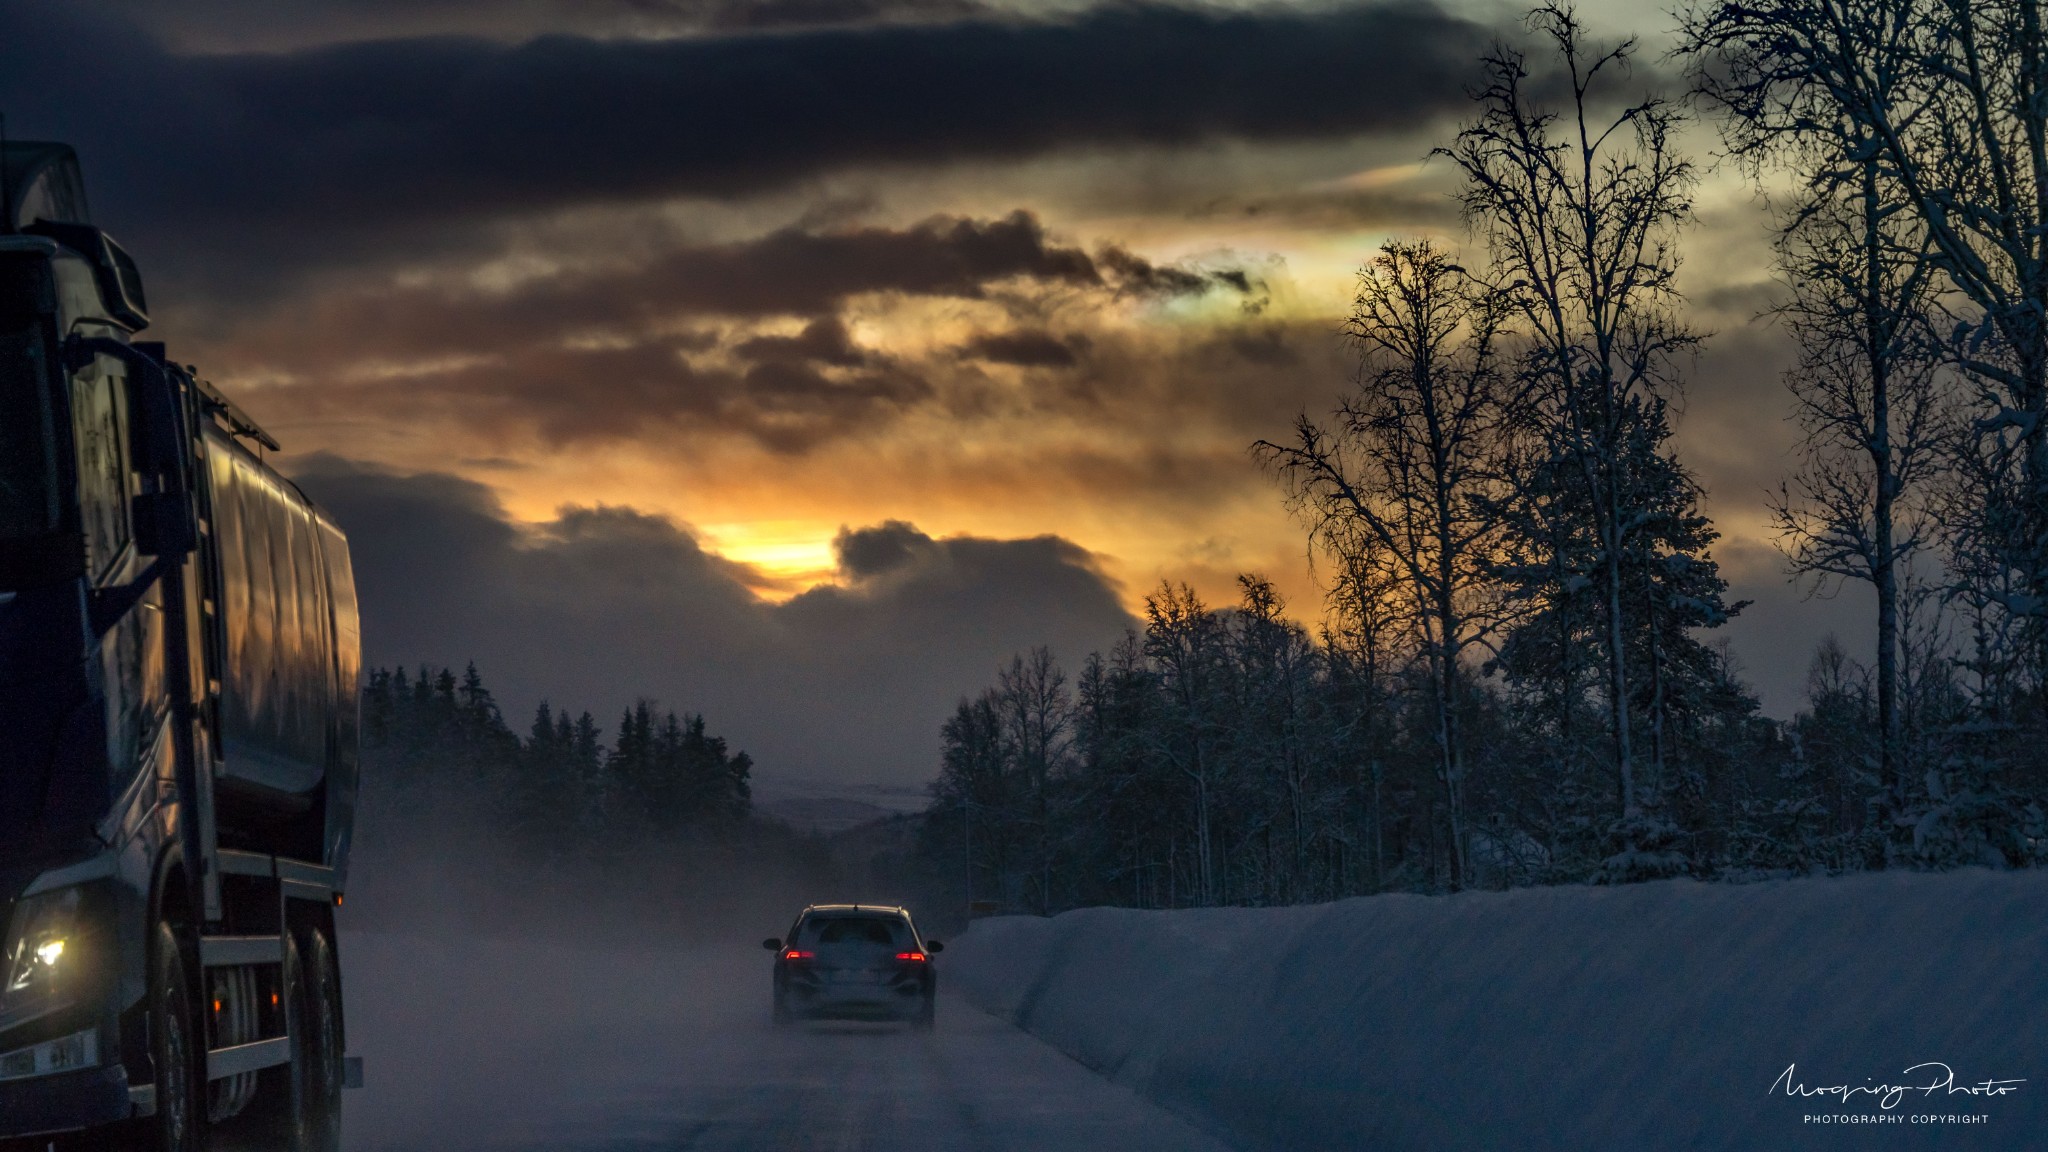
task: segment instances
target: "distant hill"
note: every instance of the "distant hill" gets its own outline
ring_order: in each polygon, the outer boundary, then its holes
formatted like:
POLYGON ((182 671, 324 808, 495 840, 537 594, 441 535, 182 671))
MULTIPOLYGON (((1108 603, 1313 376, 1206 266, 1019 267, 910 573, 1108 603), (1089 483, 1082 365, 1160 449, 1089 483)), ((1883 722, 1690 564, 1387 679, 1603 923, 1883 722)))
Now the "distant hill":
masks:
POLYGON ((899 815, 896 810, 859 800, 827 797, 780 797, 757 802, 753 811, 760 817, 781 822, 800 832, 831 835, 899 815))

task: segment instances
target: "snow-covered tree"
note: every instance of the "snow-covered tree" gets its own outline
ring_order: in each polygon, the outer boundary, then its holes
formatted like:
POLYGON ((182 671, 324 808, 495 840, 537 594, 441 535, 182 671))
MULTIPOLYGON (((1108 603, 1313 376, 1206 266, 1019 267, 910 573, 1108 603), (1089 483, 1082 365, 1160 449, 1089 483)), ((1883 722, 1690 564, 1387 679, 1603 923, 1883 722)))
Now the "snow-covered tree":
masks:
POLYGON ((1395 578, 1380 593, 1411 632, 1431 690, 1440 778, 1449 825, 1451 885, 1464 885, 1467 848, 1464 751, 1458 729, 1465 653, 1489 642, 1497 617, 1490 565, 1502 528, 1488 505, 1499 486, 1496 455, 1513 406, 1512 382, 1499 345, 1506 312, 1503 295, 1471 277, 1432 243, 1389 241, 1364 271, 1346 330, 1363 356, 1357 386, 1343 402, 1333 429, 1302 415, 1286 444, 1261 441, 1254 450, 1280 474, 1316 545, 1342 566, 1356 564, 1349 554, 1365 551, 1391 565, 1395 578))
POLYGON ((1620 858, 1665 835, 1645 808, 1631 708, 1634 677, 1649 671, 1631 666, 1629 559, 1650 495, 1632 486, 1628 458, 1646 420, 1661 418, 1661 397, 1678 388, 1677 362, 1696 348, 1698 337, 1676 314, 1677 231, 1690 220, 1694 168, 1675 145, 1682 112, 1665 99, 1626 92, 1635 42, 1595 47, 1572 7, 1554 3, 1538 7, 1529 18, 1565 91, 1554 106, 1542 98, 1548 86, 1530 84, 1530 59, 1518 49, 1502 45, 1486 58, 1487 85, 1478 93, 1479 114, 1444 151, 1467 177, 1463 200, 1467 219, 1489 250, 1496 279, 1529 345, 1523 376, 1559 481, 1575 485, 1589 523, 1605 677, 1605 698, 1618 803, 1614 833, 1620 858))

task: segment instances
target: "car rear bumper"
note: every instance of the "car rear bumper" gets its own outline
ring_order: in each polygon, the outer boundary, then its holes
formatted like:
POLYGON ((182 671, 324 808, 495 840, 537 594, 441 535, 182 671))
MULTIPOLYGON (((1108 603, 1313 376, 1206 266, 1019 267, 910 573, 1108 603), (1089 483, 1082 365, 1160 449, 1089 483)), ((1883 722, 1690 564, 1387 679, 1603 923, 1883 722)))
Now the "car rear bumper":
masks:
POLYGON ((794 986, 790 988, 789 1007, 798 1014, 813 1018, 870 1019, 912 1016, 920 1009, 924 990, 915 983, 886 985, 850 985, 794 986))
POLYGON ((912 1019, 917 1013, 916 1001, 908 1003, 846 1002, 829 1003, 802 1007, 796 1013, 799 1018, 809 1020, 888 1021, 912 1019))

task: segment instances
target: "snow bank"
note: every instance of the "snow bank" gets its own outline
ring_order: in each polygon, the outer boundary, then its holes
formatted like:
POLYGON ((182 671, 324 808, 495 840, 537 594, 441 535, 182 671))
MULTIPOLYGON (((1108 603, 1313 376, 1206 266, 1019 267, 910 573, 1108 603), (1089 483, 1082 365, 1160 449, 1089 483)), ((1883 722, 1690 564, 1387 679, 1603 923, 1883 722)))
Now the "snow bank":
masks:
POLYGON ((2048 872, 1883 874, 1745 885, 1669 882, 1613 888, 1551 888, 1439 898, 1391 895, 1309 907, 1158 912, 1088 908, 1049 919, 1009 917, 979 921, 948 947, 943 977, 974 1002, 1247 1149, 1535 1149, 2048 1148, 2048 872), (1812 1089, 1913 1085, 1889 1110, 1873 1095, 1791 1097, 1788 1083, 1812 1089), (1952 1088, 1923 1092, 1940 1070, 1906 1068, 1937 1060, 1953 1070, 1952 1088), (1964 1092, 1989 1080, 2024 1080, 1997 1097, 1964 1092))

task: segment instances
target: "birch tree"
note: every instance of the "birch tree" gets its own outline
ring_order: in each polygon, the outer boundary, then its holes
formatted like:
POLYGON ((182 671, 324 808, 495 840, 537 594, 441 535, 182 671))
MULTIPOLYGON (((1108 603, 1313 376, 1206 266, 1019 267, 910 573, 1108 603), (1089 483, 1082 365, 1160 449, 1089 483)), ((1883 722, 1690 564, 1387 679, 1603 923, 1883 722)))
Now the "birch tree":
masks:
POLYGON ((1216 803, 1224 762, 1216 745, 1219 660, 1223 653, 1223 626, 1189 586, 1165 583, 1146 599, 1145 655, 1153 662, 1167 702, 1167 722, 1159 733, 1165 756, 1176 766, 1192 792, 1195 898, 1202 905, 1217 901, 1216 835, 1216 803))
POLYGON ((1014 762, 1021 811, 1012 812, 1013 831, 1029 835, 1035 905, 1042 914, 1052 908, 1055 846, 1055 785, 1068 766, 1072 742, 1073 702, 1066 678, 1049 649, 1041 646, 1019 655, 999 674, 994 697, 1004 735, 1003 742, 1014 762))
MULTIPOLYGON (((1850 163, 1871 162, 1891 198, 1925 229, 1929 261, 1942 277, 1946 355, 1977 386, 1977 408, 1966 465, 1981 483, 1968 514, 1949 523, 1958 550, 1971 554, 1971 594, 2012 618, 2037 707, 2048 707, 2048 40, 2040 0, 1703 0, 1683 13, 1685 46, 1699 65, 1702 91, 1723 107, 1732 152, 1759 163, 1784 156, 1840 156, 1850 163)), ((1814 177, 1834 180, 1834 171, 1820 167, 1814 177)))
POLYGON ((1799 362, 1785 376, 1803 432, 1801 469, 1781 487, 1774 504, 1774 519, 1794 573, 1812 577, 1819 587, 1838 580, 1867 581, 1876 593, 1875 685, 1878 774, 1893 814, 1905 808, 1909 773, 1902 759, 1899 654, 1901 577, 1906 566, 1925 541, 1923 488, 1937 462, 1942 428, 1936 357, 1928 329, 1933 266, 1925 257, 1924 232, 1897 210, 1874 157, 1844 165, 1846 180, 1820 183, 1791 213, 1776 240, 1777 255, 1793 294, 1777 311, 1799 343, 1799 362))
POLYGON ((1565 91, 1556 108, 1544 105, 1531 91, 1529 61, 1519 49, 1501 45, 1484 60, 1488 83, 1477 95, 1480 113, 1442 153, 1466 175, 1463 206, 1471 227, 1487 242, 1506 301, 1531 344, 1524 374, 1552 454, 1578 487, 1590 514, 1604 629, 1605 695, 1620 813, 1617 829, 1623 855, 1632 852, 1648 820, 1639 792, 1630 712, 1629 607, 1624 568, 1644 510, 1633 505, 1625 458, 1638 425, 1661 410, 1656 399, 1678 388, 1677 362, 1695 349, 1699 337, 1676 316, 1677 230, 1690 220, 1695 171, 1674 144, 1683 114, 1660 96, 1622 102, 1636 42, 1595 47, 1571 6, 1552 3, 1537 8, 1528 19, 1565 91))
POLYGON ((1318 653, 1306 629, 1285 617, 1285 601, 1273 584, 1262 576, 1247 574, 1237 578, 1241 596, 1232 637, 1242 699, 1238 707, 1245 747, 1244 760, 1261 793, 1259 800, 1268 813, 1268 827, 1279 826, 1284 842, 1284 860, 1268 860, 1264 888, 1269 900, 1288 903, 1299 899, 1308 888, 1309 848, 1317 836, 1322 804, 1321 767, 1327 742, 1317 698, 1318 653))
POLYGON ((1499 349, 1501 299, 1429 242, 1387 242, 1363 274, 1346 330, 1363 355, 1358 385, 1341 405, 1334 430, 1301 416, 1290 443, 1258 442, 1254 450, 1280 474, 1317 544, 1338 556, 1367 545, 1396 568, 1395 603, 1414 633, 1430 689, 1440 780, 1449 823, 1449 876, 1454 890, 1466 884, 1468 836, 1464 815, 1465 768, 1458 726, 1461 660, 1467 649, 1487 643, 1493 628, 1487 571, 1499 522, 1482 510, 1494 484, 1492 456, 1510 399, 1499 349))

